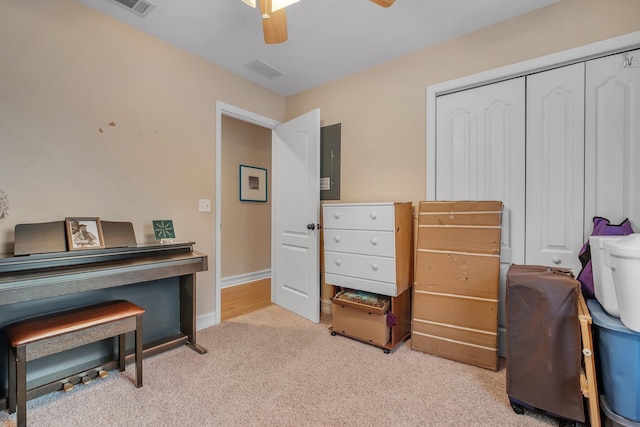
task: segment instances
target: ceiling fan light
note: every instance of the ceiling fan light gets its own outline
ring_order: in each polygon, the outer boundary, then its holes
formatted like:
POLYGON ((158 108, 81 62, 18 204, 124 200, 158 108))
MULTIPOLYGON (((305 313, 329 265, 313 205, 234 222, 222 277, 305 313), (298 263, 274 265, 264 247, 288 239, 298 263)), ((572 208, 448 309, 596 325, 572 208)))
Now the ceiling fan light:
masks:
POLYGON ((272 4, 271 11, 273 12, 298 2, 300 0, 272 0, 272 4))
POLYGON ((244 3, 253 8, 256 8, 256 0, 242 0, 244 3))

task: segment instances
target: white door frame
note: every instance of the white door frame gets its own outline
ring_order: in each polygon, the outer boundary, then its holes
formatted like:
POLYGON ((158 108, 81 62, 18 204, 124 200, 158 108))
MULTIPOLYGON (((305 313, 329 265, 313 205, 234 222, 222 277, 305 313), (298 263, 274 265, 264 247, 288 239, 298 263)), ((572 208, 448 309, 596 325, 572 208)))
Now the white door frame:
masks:
POLYGON ((621 36, 533 59, 437 84, 428 86, 426 90, 426 125, 427 129, 426 138, 426 200, 435 200, 436 158, 436 97, 442 95, 482 85, 522 76, 577 62, 583 61, 628 50, 637 49, 640 45, 640 31, 621 36))
MULTIPOLYGON (((222 116, 228 116, 242 121, 273 130, 280 122, 275 120, 217 100, 216 105, 216 182, 215 221, 215 238, 216 242, 215 249, 215 325, 219 324, 221 319, 221 221, 222 165, 222 155, 221 151, 222 137, 222 116)), ((274 233, 273 221, 275 220, 276 204, 273 195, 276 189, 272 187, 272 218, 271 237, 272 247, 271 251, 273 260, 275 238, 274 233)), ((272 301, 273 299, 273 289, 272 291, 272 301)))

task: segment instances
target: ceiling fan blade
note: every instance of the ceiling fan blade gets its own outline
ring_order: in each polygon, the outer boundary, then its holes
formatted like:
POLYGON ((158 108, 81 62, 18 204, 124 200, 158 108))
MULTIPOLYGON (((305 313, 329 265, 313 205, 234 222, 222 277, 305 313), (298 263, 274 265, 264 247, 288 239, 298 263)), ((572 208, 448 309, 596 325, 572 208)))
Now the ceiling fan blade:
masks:
POLYGON ((262 17, 262 24, 265 43, 270 44, 275 44, 287 41, 288 37, 285 7, 274 12, 270 12, 270 5, 266 4, 271 2, 267 0, 260 0, 260 7, 262 15, 269 14, 268 18, 262 17))
POLYGON ((370 0, 373 2, 379 5, 379 6, 386 7, 384 8, 391 6, 394 2, 396 0, 370 0))

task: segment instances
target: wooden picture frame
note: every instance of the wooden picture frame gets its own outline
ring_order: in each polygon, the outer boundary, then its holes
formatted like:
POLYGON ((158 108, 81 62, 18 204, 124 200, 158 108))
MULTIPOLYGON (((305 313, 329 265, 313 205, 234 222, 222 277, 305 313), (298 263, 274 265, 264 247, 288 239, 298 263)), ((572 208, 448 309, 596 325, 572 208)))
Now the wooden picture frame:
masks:
POLYGON ((263 202, 267 202, 267 169, 258 167, 243 165, 239 165, 239 195, 240 201, 263 202))
POLYGON ((104 239, 99 217, 67 217, 65 220, 65 226, 68 248, 70 250, 81 250, 105 248, 104 239))

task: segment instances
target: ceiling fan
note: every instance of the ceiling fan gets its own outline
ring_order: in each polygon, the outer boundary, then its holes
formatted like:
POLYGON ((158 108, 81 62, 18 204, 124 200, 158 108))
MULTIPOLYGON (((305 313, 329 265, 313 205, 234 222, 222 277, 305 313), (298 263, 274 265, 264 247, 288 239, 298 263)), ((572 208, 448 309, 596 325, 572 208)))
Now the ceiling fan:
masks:
MULTIPOLYGON (((300 0, 241 0, 246 4, 254 8, 256 7, 256 1, 259 1, 259 5, 262 17, 262 24, 265 43, 270 44, 275 44, 287 41, 288 37, 285 7, 290 5, 300 0)), ((391 6, 395 0, 369 0, 385 8, 391 6)))

